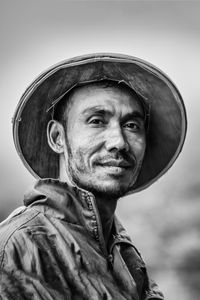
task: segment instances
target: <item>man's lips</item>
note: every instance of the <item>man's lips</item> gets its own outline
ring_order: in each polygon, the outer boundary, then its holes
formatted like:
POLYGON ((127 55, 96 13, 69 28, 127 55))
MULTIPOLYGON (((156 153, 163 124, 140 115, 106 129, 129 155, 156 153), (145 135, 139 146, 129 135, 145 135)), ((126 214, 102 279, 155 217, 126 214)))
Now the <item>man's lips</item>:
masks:
POLYGON ((108 167, 115 167, 128 169, 129 168, 133 168, 134 164, 135 163, 130 163, 124 160, 117 160, 111 159, 113 160, 102 161, 95 163, 98 165, 108 167))

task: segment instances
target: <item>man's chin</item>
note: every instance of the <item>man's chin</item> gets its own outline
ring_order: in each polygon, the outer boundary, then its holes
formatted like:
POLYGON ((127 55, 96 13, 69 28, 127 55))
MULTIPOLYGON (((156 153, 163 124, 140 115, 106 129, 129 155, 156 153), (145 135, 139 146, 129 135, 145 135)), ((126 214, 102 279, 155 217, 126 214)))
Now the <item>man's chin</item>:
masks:
POLYGON ((103 184, 85 184, 87 185, 81 184, 79 182, 79 186, 84 189, 94 194, 94 196, 102 197, 106 198, 117 199, 125 195, 128 191, 128 188, 129 187, 118 184, 114 184, 106 185, 105 183, 103 184))
POLYGON ((114 176, 107 176, 107 173, 106 176, 97 176, 93 175, 92 177, 90 176, 73 176, 73 181, 77 186, 94 194, 94 196, 98 196, 100 197, 117 199, 123 196, 129 191, 130 185, 132 185, 132 180, 126 176, 126 178, 121 178, 114 176))

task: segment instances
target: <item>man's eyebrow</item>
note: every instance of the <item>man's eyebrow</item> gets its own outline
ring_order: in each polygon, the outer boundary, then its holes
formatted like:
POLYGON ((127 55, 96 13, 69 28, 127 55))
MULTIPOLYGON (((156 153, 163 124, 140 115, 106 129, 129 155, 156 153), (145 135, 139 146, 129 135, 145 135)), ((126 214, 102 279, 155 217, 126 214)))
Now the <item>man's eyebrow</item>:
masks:
MULTIPOLYGON (((82 113, 84 115, 95 114, 95 113, 103 115, 112 115, 112 113, 111 111, 106 109, 102 106, 92 106, 94 107, 89 107, 83 110, 82 113)), ((139 111, 140 110, 135 110, 134 112, 128 113, 123 116, 122 117, 122 121, 125 121, 133 119, 142 119, 140 120, 145 121, 145 115, 144 113, 139 111)))
POLYGON ((135 110, 137 111, 134 111, 130 113, 128 113, 122 117, 123 122, 124 121, 136 119, 142 119, 140 120, 145 121, 145 114, 142 112, 135 110))
POLYGON ((98 113, 103 115, 108 114, 113 114, 108 110, 107 110, 101 106, 93 106, 95 107, 90 107, 83 110, 82 113, 83 114, 89 114, 98 113))

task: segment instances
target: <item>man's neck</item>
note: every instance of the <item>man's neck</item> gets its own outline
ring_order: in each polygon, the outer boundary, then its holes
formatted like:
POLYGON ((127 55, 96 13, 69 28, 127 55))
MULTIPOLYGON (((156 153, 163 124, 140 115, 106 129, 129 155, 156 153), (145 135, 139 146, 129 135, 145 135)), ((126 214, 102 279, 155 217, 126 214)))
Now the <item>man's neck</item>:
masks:
POLYGON ((111 232, 113 223, 114 215, 117 203, 117 199, 111 199, 109 198, 96 195, 95 195, 97 206, 99 213, 102 225, 103 233, 105 241, 106 247, 108 246, 108 242, 110 237, 111 232))

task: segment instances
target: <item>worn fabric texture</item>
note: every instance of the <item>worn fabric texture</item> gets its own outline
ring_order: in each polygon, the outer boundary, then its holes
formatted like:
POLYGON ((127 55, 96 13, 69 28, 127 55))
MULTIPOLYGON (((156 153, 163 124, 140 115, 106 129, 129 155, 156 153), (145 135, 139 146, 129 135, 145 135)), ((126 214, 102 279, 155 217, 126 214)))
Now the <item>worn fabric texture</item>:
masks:
POLYGON ((25 196, 24 202, 25 206, 6 219, 0 226, 0 299, 11 300, 23 299, 38 300, 49 300, 88 299, 95 300, 99 299, 132 300, 164 299, 156 284, 149 279, 143 260, 119 221, 115 218, 108 249, 105 246, 100 219, 94 197, 91 193, 75 188, 69 188, 66 184, 55 180, 39 180, 32 191, 25 196))

